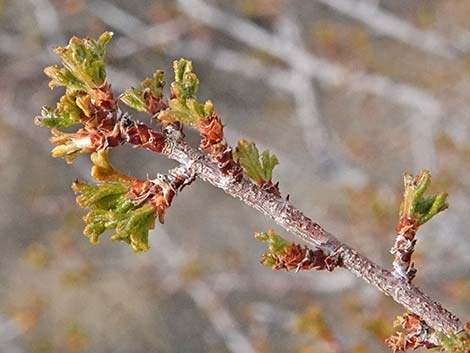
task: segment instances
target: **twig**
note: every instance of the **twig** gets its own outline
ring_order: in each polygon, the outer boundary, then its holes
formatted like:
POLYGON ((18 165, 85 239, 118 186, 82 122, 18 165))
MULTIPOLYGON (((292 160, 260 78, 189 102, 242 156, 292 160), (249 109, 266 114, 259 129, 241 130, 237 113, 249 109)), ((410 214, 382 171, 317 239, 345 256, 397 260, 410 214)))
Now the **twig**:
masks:
POLYGON ((60 40, 60 41, 64 40, 63 33, 61 29, 59 17, 55 8, 48 0, 30 0, 34 8, 34 13, 39 31, 46 39, 55 41, 60 40))
POLYGON ((396 82, 384 76, 357 71, 352 72, 338 64, 332 63, 317 57, 294 44, 283 40, 251 22, 226 13, 211 5, 201 0, 178 0, 181 10, 187 15, 250 46, 261 50, 285 61, 290 64, 295 64, 303 75, 316 79, 325 84, 332 86, 340 86, 344 85, 355 91, 376 95, 390 100, 396 103, 412 107, 425 115, 440 115, 443 110, 441 103, 433 96, 427 92, 408 84, 396 82))
POLYGON ((0 314, 0 349, 2 349, 2 352, 9 353, 20 353, 24 352, 14 341, 17 337, 21 335, 20 329, 17 326, 14 321, 4 318, 2 314, 0 314))
POLYGON ((364 24, 376 33, 392 38, 433 55, 437 55, 446 58, 453 58, 458 54, 455 46, 438 33, 430 30, 422 30, 414 26, 408 22, 379 7, 378 4, 371 4, 370 2, 362 0, 315 0, 325 5, 364 24))
POLYGON ((90 9, 92 14, 98 17, 107 25, 124 34, 133 41, 117 41, 117 46, 118 50, 113 53, 113 55, 120 58, 130 56, 140 49, 149 47, 162 45, 175 40, 188 31, 190 27, 186 25, 186 21, 177 18, 164 23, 152 26, 147 26, 144 22, 112 3, 104 1, 90 3, 90 9))
MULTIPOLYGON (((353 167, 349 161, 345 161, 341 149, 343 144, 333 131, 327 131, 322 119, 320 109, 318 105, 316 88, 312 79, 302 74, 301 68, 297 67, 295 60, 291 60, 290 65, 290 79, 285 84, 288 88, 295 103, 295 112, 294 116, 302 127, 302 135, 308 151, 317 161, 318 169, 319 174, 326 171, 330 173, 329 168, 324 168, 325 163, 335 168, 334 173, 335 177, 339 178, 347 174, 347 183, 364 184, 367 179, 367 175, 357 167, 353 167), (353 179, 350 175, 354 175, 353 179)), ((301 31, 297 21, 288 14, 277 20, 278 34, 287 41, 299 46, 303 48, 301 36, 301 31)))
MULTIPOLYGON (((122 102, 139 111, 145 111, 162 123, 157 130, 133 119, 130 115, 120 110, 104 74, 104 46, 113 35, 107 31, 96 40, 72 38, 68 47, 55 49, 66 67, 50 66, 44 70, 52 80, 50 86, 65 85, 68 89, 54 111, 46 106, 35 120, 38 124, 50 127, 53 136, 50 141, 57 146, 52 150, 53 157, 63 157, 70 163, 77 154, 92 152, 93 169, 91 174, 99 181, 116 181, 92 185, 76 181, 73 190, 79 194, 77 201, 81 207, 92 208, 85 219, 85 233, 94 243, 106 229, 116 228, 112 240, 126 239, 136 251, 148 250, 148 230, 154 226, 153 217, 158 216, 161 223, 165 212, 179 187, 172 188, 153 180, 148 181, 156 187, 122 174, 110 166, 106 150, 126 143, 165 155, 181 164, 181 171, 191 171, 175 178, 179 186, 197 176, 268 216, 290 233, 295 234, 321 253, 325 261, 324 268, 342 266, 376 287, 422 319, 433 329, 444 334, 457 333, 462 329, 460 320, 402 278, 397 278, 332 235, 293 206, 288 197, 282 198, 277 184, 272 183, 272 170, 279 160, 268 152, 262 153, 263 166, 259 165, 259 154, 253 143, 239 141, 235 157, 241 164, 233 158, 232 150, 224 138, 223 125, 211 102, 198 103, 195 96, 199 82, 192 70, 192 63, 184 58, 174 62, 175 80, 171 85, 170 99, 166 102, 163 97, 163 72, 159 70, 136 87, 126 90, 121 97, 122 102), (198 149, 186 144, 181 129, 182 124, 190 125, 200 133, 202 139, 198 149), (68 126, 80 121, 84 127, 73 133, 62 132, 56 127, 68 126), (72 53, 79 47, 86 48, 77 59, 72 53), (85 96, 74 98, 76 88, 83 90, 85 96), (116 195, 105 204, 99 198, 116 195), (71 113, 59 115, 66 107, 71 113)), ((429 178, 419 178, 405 194, 405 204, 401 208, 408 218, 417 214, 421 225, 446 207, 444 193, 432 198, 423 198, 423 194, 429 182, 429 178)))
POLYGON ((175 142, 170 139, 166 142, 163 154, 192 169, 196 170, 200 178, 219 188, 269 217, 289 232, 298 236, 309 244, 323 249, 331 254, 336 254, 342 261, 345 268, 391 297, 398 303, 419 316, 437 331, 445 333, 449 331, 458 332, 461 328, 461 323, 459 319, 445 309, 438 303, 433 301, 417 288, 404 280, 398 279, 389 272, 340 241, 285 200, 281 199, 257 186, 247 179, 243 178, 238 182, 231 177, 223 174, 214 163, 209 160, 203 153, 195 149, 184 142, 175 142))
MULTIPOLYGON (((245 353, 256 352, 249 341, 239 329, 237 323, 217 298, 217 294, 203 281, 197 281, 188 286, 183 288, 194 301, 200 309, 206 312, 216 331, 224 338, 224 342, 232 353, 245 353)), ((164 259, 174 272, 178 270, 175 268, 181 266, 184 256, 178 253, 173 247, 165 232, 160 229, 159 234, 162 242, 159 246, 159 249, 165 248, 166 250, 159 253, 164 259)), ((16 353, 23 352, 15 345, 9 344, 18 334, 16 328, 12 326, 12 322, 4 319, 0 315, 0 347, 4 348, 6 352, 16 353)), ((37 142, 49 151, 49 144, 30 129, 21 129, 21 125, 11 123, 12 121, 28 123, 25 119, 20 119, 16 116, 24 116, 29 114, 19 114, 17 110, 7 110, 3 104, 1 111, 6 116, 10 117, 12 120, 1 119, 10 126, 23 132, 28 132, 28 136, 37 142)), ((77 159, 72 165, 79 174, 82 179, 90 180, 89 172, 85 172, 90 167, 83 165, 77 159)))
MULTIPOLYGON (((256 351, 248 339, 240 329, 238 324, 220 300, 216 292, 208 285, 204 281, 198 280, 193 280, 188 286, 182 286, 193 300, 197 306, 205 312, 214 329, 224 340, 224 342, 231 353, 255 353, 256 351)), ((187 257, 181 248, 174 246, 165 231, 160 229, 159 232, 159 243, 163 243, 158 247, 164 247, 166 251, 158 251, 158 256, 162 257, 173 272, 178 272, 187 261, 187 257)))

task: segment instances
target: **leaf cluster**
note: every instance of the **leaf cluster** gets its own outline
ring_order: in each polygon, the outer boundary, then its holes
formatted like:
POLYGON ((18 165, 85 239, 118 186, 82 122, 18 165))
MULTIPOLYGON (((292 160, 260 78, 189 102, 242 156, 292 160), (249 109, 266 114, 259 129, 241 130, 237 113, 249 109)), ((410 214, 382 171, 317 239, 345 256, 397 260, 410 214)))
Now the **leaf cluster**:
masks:
POLYGON ((57 86, 64 86, 70 89, 86 91, 95 88, 99 88, 105 83, 106 75, 104 58, 106 45, 112 37, 112 32, 105 32, 97 40, 91 39, 81 39, 73 36, 66 47, 58 47, 53 50, 60 58, 64 67, 60 68, 56 65, 48 67, 44 71, 51 79, 49 85, 52 89, 57 86))
POLYGON ((90 210, 84 218, 85 225, 84 235, 88 237, 92 243, 97 243, 99 236, 107 230, 115 230, 115 234, 111 236, 111 240, 119 240, 127 242, 137 252, 148 250, 148 232, 155 226, 155 211, 153 206, 149 203, 135 204, 127 197, 128 187, 125 183, 119 182, 104 182, 96 184, 89 184, 79 181, 75 181, 72 187, 74 191, 78 194, 77 199, 78 205, 83 208, 90 208, 90 210))
POLYGON ((175 75, 174 80, 171 85, 171 98, 168 102, 168 109, 162 112, 158 116, 159 120, 166 124, 177 122, 194 127, 202 120, 209 117, 213 114, 213 103, 209 100, 202 104, 198 102, 196 94, 199 86, 199 81, 193 70, 191 61, 185 59, 181 59, 174 62, 173 66, 175 75))

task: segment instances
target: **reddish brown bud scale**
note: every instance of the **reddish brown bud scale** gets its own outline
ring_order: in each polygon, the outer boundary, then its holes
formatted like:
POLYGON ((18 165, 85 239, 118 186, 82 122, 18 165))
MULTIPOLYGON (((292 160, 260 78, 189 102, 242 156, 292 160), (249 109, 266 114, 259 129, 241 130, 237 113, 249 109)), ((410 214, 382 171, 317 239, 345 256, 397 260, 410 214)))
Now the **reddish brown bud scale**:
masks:
POLYGON ((120 129, 122 138, 127 142, 136 146, 139 146, 158 153, 162 152, 166 144, 166 135, 162 132, 152 130, 152 129, 144 124, 127 119, 120 122, 120 129))
POLYGON ((225 142, 224 137, 223 126, 219 117, 215 113, 197 123, 196 128, 203 138, 200 144, 200 149, 209 154, 216 163, 223 174, 232 176, 236 180, 240 180, 242 173, 240 165, 233 159, 232 150, 225 142))
POLYGON ((400 326, 406 331, 398 331, 384 341, 391 348, 394 353, 401 351, 405 352, 409 349, 417 349, 423 347, 429 349, 437 347, 434 331, 417 315, 412 313, 407 313, 402 317, 398 317, 394 324, 395 328, 400 326))
POLYGON ((145 108, 148 113, 152 116, 154 116, 160 112, 161 111, 166 109, 167 108, 167 104, 162 100, 162 97, 156 97, 150 94, 145 94, 144 98, 145 102, 145 108))
POLYGON ((196 128, 200 133, 203 138, 201 145, 201 149, 209 153, 210 153, 211 146, 216 145, 222 141, 224 137, 223 126, 220 119, 217 115, 214 114, 204 119, 199 122, 196 128))
MULTIPOLYGON (((292 242, 291 245, 284 250, 281 254, 265 253, 262 258, 269 256, 274 257, 275 263, 273 266, 274 271, 284 269, 287 271, 293 271, 308 270, 312 269, 333 271, 336 267, 341 266, 341 261, 333 256, 329 256, 321 249, 312 250, 309 248, 292 242)), ((263 263, 263 258, 261 262, 263 263)))
POLYGON ((419 220, 416 218, 412 219, 402 216, 399 221, 396 230, 397 237, 394 245, 390 252, 395 255, 393 263, 394 271, 398 276, 405 278, 410 282, 414 279, 416 272, 414 265, 411 261, 412 256, 414 252, 416 241, 415 236, 419 226, 419 220))

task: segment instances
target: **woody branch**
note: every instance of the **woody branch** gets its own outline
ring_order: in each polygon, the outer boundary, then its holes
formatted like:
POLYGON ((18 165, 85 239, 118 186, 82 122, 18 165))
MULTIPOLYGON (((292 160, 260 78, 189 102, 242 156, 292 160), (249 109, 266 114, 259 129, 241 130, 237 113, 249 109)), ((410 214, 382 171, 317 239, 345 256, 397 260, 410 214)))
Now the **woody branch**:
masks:
MULTIPOLYGON (((81 195, 76 198, 80 205, 91 209, 85 219, 85 233, 94 243, 106 229, 114 229, 117 233, 111 239, 126 241, 137 251, 148 250, 148 230, 153 228, 155 217, 163 224, 163 217, 177 192, 193 181, 195 176, 217 187, 274 220, 287 231, 299 237, 313 247, 320 251, 316 260, 309 255, 304 258, 319 269, 341 266, 393 298, 397 302, 424 320, 429 327, 443 334, 456 333, 463 329, 460 320, 411 284, 409 277, 395 275, 370 260, 339 240, 305 215, 290 202, 288 197, 282 197, 277 184, 272 184, 272 171, 278 160, 266 151, 260 157, 254 144, 241 140, 235 152, 225 141, 221 120, 214 110, 212 102, 198 103, 196 94, 199 82, 189 61, 182 59, 174 63, 175 79, 171 86, 169 100, 163 100, 163 72, 159 71, 136 87, 128 90, 121 97, 122 102, 139 111, 145 111, 158 120, 156 129, 134 120, 130 115, 121 111, 106 80, 104 66, 104 47, 111 37, 111 33, 105 33, 97 40, 72 38, 69 45, 55 50, 62 60, 64 67, 53 66, 44 70, 52 79, 50 86, 67 86, 66 94, 60 99, 56 109, 45 108, 36 123, 52 128, 54 136, 51 140, 56 146, 52 152, 53 156, 66 158, 70 163, 77 154, 92 153, 92 176, 103 183, 91 185, 79 182, 74 183, 74 190, 81 195), (107 150, 127 143, 164 155, 182 165, 165 175, 145 181, 123 175, 111 166, 107 157, 107 150), (203 138, 198 150, 186 143, 181 129, 182 124, 196 129, 203 138), (84 127, 73 133, 63 133, 56 128, 72 126, 80 123, 84 127), (315 263, 321 258, 324 263, 315 263)), ((423 194, 429 184, 429 178, 426 173, 415 178, 405 176, 405 199, 400 217, 416 221, 419 226, 445 207, 445 194, 424 198, 423 194)), ((303 254, 304 249, 292 248, 298 252, 303 254)))

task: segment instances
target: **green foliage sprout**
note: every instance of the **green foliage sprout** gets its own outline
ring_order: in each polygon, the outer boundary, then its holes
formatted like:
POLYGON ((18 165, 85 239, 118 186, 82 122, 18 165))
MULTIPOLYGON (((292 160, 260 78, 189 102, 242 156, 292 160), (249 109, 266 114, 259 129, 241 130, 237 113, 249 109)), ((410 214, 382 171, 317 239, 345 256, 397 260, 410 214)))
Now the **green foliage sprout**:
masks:
POLYGON ((158 70, 153 74, 152 78, 147 78, 141 82, 138 86, 134 88, 130 88, 124 91, 120 98, 125 104, 138 111, 142 112, 146 112, 146 98, 150 95, 154 97, 162 97, 165 84, 163 71, 158 70))
POLYGON ((234 153, 234 158, 238 160, 243 169, 245 175, 254 181, 259 184, 270 183, 272 179, 272 173, 275 166, 279 164, 279 162, 276 156, 270 154, 268 150, 264 151, 260 157, 258 149, 254 143, 243 139, 238 142, 236 151, 234 153))
POLYGON ((438 337, 441 344, 440 350, 449 353, 470 353, 470 329, 468 326, 469 324, 467 323, 464 331, 463 331, 458 334, 451 332, 447 335, 443 334, 438 334, 438 337))
POLYGON ((110 237, 113 240, 119 240, 124 241, 131 245, 133 250, 137 252, 146 251, 149 249, 148 242, 148 231, 153 228, 155 223, 155 211, 152 205, 148 204, 135 205, 126 195, 128 191, 128 186, 121 182, 105 182, 97 184, 89 184, 77 181, 73 183, 73 190, 78 194, 77 201, 80 207, 91 209, 84 218, 86 226, 84 230, 84 235, 88 237, 91 243, 98 243, 98 237, 107 230, 114 229, 116 233, 110 237))
POLYGON ((268 250, 263 256, 261 262, 264 266, 271 267, 275 265, 277 255, 283 255, 289 247, 290 243, 272 230, 268 230, 267 232, 261 232, 255 233, 255 240, 265 242, 268 244, 268 250))
POLYGON ((35 124, 52 128, 60 128, 67 127, 79 123, 81 117, 90 117, 89 106, 90 96, 95 94, 94 90, 101 88, 105 85, 106 79, 105 63, 104 61, 106 45, 112 37, 112 32, 105 32, 100 36, 98 40, 88 39, 81 39, 74 37, 70 40, 68 46, 55 48, 54 51, 61 59, 62 67, 55 65, 45 68, 44 72, 51 80, 49 84, 50 89, 59 86, 66 86, 66 93, 62 96, 55 109, 44 107, 41 112, 41 116, 35 117, 35 124))
POLYGON ((112 32, 105 32, 97 40, 89 39, 81 39, 73 36, 66 47, 58 47, 53 50, 60 58, 64 68, 60 68, 56 65, 48 67, 44 71, 51 79, 49 86, 52 88, 58 86, 64 86, 70 89, 87 91, 94 88, 99 88, 105 83, 106 77, 104 58, 106 45, 112 37, 112 32))
POLYGON ((76 103, 77 96, 77 92, 72 92, 61 97, 55 109, 44 107, 41 112, 41 116, 35 119, 36 124, 45 126, 51 128, 57 128, 68 127, 80 123, 80 116, 84 113, 76 103))
POLYGON ((404 173, 404 187, 405 185, 404 199, 400 209, 401 216, 410 219, 417 219, 419 225, 424 224, 437 214, 448 208, 448 204, 446 201, 448 194, 446 193, 441 193, 430 196, 424 196, 424 194, 428 188, 431 182, 431 176, 429 171, 423 170, 418 175, 414 176, 408 173, 404 173))
POLYGON ((174 62, 173 66, 175 75, 174 80, 171 85, 171 98, 168 103, 168 109, 159 114, 158 119, 167 124, 175 122, 179 122, 190 126, 195 127, 199 121, 209 117, 213 114, 213 103, 209 100, 202 104, 197 101, 196 93, 198 89, 199 81, 192 68, 192 62, 185 59, 181 59, 174 62))

